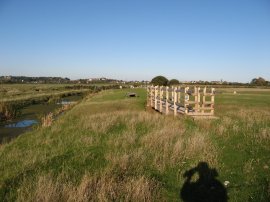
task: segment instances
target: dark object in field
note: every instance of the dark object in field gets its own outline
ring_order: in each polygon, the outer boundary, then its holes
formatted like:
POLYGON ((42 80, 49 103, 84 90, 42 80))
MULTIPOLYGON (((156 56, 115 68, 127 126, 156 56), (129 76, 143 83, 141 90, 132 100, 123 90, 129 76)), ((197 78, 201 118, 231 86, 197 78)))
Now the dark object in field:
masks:
POLYGON ((205 162, 200 162, 197 166, 187 171, 183 175, 186 179, 180 193, 180 196, 184 202, 227 202, 228 198, 226 189, 223 184, 215 178, 219 175, 218 174, 217 170, 213 168, 209 168, 208 164, 205 162), (199 177, 199 179, 194 182, 191 178, 197 173, 199 177))
POLYGON ((188 89, 187 94, 191 96, 193 94, 191 93, 195 93, 191 90, 189 90, 188 89))
POLYGON ((192 106, 188 105, 187 108, 188 108, 188 112, 195 112, 195 111, 192 106))
POLYGON ((138 97, 136 93, 130 92, 129 92, 125 95, 128 97, 138 97))

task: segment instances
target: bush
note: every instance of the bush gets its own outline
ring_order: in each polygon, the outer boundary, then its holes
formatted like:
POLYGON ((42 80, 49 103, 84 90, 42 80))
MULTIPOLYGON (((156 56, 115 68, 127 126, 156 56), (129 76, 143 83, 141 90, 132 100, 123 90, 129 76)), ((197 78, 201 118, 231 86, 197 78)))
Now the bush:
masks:
POLYGON ((179 80, 175 79, 171 79, 168 83, 169 86, 175 85, 179 85, 180 84, 179 80))
POLYGON ((164 86, 168 85, 168 79, 166 77, 162 76, 157 76, 155 77, 151 80, 151 84, 156 85, 154 86, 158 85, 160 86, 164 86))
POLYGON ((268 84, 268 80, 267 82, 264 78, 261 77, 256 78, 252 79, 251 84, 253 85, 262 86, 266 86, 268 84))

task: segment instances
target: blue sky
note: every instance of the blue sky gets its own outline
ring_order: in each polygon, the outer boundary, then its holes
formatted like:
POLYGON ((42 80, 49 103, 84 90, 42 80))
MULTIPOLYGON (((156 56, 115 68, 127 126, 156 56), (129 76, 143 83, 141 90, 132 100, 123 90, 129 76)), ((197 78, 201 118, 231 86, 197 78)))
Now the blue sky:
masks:
POLYGON ((79 78, 106 77, 127 80, 148 80, 157 75, 164 75, 170 79, 175 78, 181 80, 220 80, 248 82, 254 77, 261 76, 270 81, 270 0, 264 0, 164 0, 160 1, 156 0, 47 0, 0 0, 0 75, 53 76, 60 76, 75 79, 79 78))

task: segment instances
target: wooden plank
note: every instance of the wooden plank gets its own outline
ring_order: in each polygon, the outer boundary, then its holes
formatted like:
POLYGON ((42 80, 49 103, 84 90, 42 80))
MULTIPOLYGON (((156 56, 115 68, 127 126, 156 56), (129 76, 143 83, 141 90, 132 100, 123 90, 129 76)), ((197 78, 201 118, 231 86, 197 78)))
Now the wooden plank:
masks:
POLYGON ((214 109, 214 107, 210 105, 208 106, 200 107, 202 106, 197 107, 193 107, 193 109, 214 109))
POLYGON ((190 112, 186 115, 195 116, 211 116, 214 114, 210 113, 200 113, 190 112))
POLYGON ((186 101, 186 104, 197 104, 197 101, 186 101))
POLYGON ((205 101, 202 103, 207 104, 214 104, 214 102, 210 101, 205 101))

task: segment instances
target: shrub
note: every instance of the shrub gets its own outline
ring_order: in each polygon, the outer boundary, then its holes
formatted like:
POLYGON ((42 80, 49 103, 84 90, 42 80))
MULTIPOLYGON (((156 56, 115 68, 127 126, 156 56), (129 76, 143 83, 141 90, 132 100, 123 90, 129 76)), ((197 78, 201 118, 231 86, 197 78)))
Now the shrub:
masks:
POLYGON ((179 85, 180 84, 179 80, 175 79, 171 79, 168 83, 169 86, 175 85, 179 85))
POLYGON ((164 86, 168 85, 168 79, 166 77, 162 76, 157 76, 155 77, 151 80, 151 84, 156 85, 154 86, 158 85, 160 86, 164 86))

